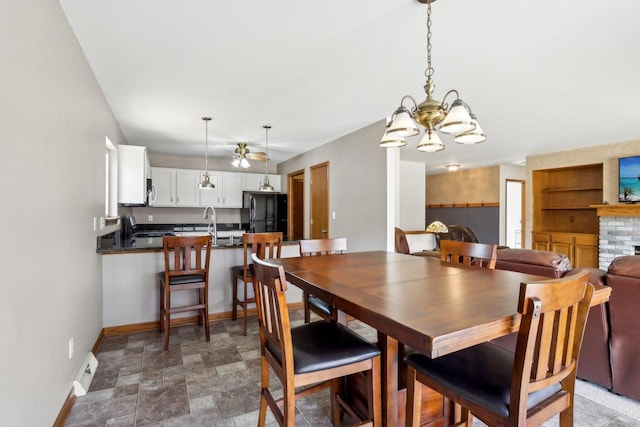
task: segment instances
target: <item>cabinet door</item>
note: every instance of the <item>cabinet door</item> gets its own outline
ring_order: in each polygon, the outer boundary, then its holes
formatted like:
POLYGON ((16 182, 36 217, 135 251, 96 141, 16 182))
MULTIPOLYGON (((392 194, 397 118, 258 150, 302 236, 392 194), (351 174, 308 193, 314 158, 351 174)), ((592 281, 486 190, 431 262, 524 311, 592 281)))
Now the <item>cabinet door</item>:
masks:
POLYGON ((200 171, 192 170, 178 169, 176 172, 176 206, 181 206, 196 207, 200 206, 199 201, 199 195, 200 171))
POLYGON ((557 253, 566 255, 569 259, 571 263, 572 267, 574 267, 573 250, 574 243, 573 236, 569 234, 557 233, 551 234, 551 241, 550 250, 557 253))
POLYGON ((134 146, 122 145, 118 147, 118 203, 125 204, 145 204, 147 201, 147 193, 148 161, 146 148, 141 146, 134 146))
POLYGON ((152 197, 150 201, 150 206, 161 207, 170 207, 175 206, 175 169, 152 167, 151 169, 152 185, 152 197))
POLYGON ((584 267, 598 267, 598 235, 575 235, 574 257, 572 266, 575 268, 584 267))
POLYGON ((550 234, 548 233, 544 233, 534 232, 532 240, 532 248, 535 250, 540 250, 547 251, 549 250, 550 234))
MULTIPOLYGON (((222 190, 220 187, 221 181, 219 173, 209 171, 210 182, 212 182, 215 187, 214 189, 207 189, 199 190, 200 202, 200 206, 208 206, 217 207, 221 206, 222 201, 220 195, 222 194, 222 190)), ((205 172, 201 172, 200 177, 200 183, 204 178, 205 172)))
POLYGON ((242 208, 242 194, 243 178, 241 173, 224 173, 222 176, 223 193, 222 204, 223 207, 232 208, 242 208))

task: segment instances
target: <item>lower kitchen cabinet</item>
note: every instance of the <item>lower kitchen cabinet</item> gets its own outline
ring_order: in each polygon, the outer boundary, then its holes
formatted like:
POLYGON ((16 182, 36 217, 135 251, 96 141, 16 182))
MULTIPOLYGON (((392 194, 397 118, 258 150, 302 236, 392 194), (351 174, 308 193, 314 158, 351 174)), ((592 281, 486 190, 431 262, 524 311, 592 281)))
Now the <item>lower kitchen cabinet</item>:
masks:
POLYGON ((578 233, 548 232, 533 232, 532 248, 536 250, 546 250, 566 255, 569 259, 573 268, 586 267, 598 267, 598 235, 594 234, 578 233))

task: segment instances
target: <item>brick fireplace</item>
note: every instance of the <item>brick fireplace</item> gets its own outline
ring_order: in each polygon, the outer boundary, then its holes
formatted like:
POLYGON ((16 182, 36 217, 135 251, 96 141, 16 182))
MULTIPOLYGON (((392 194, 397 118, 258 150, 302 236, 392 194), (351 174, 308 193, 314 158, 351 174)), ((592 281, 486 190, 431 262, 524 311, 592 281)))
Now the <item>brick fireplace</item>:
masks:
POLYGON ((599 260, 598 265, 600 269, 606 270, 615 257, 626 255, 636 255, 640 245, 640 205, 618 204, 613 205, 596 205, 599 218, 599 260))

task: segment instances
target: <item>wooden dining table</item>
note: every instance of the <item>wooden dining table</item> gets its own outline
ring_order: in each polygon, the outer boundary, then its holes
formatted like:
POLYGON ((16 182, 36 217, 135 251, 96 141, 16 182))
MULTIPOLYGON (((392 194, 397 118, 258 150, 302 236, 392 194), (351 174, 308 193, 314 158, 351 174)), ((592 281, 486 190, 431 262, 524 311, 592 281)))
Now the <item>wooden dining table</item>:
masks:
MULTIPOLYGON (((395 426, 398 421, 398 382, 399 348, 405 345, 434 358, 502 336, 518 330, 520 317, 517 311, 520 283, 535 282, 549 279, 544 277, 502 270, 492 270, 444 263, 435 258, 414 256, 382 251, 369 251, 326 256, 283 258, 269 261, 283 266, 288 281, 303 290, 335 305, 337 309, 377 329, 379 346, 382 352, 383 366, 382 390, 384 425, 395 426)), ((592 305, 607 301, 611 290, 605 286, 597 286, 592 305)))

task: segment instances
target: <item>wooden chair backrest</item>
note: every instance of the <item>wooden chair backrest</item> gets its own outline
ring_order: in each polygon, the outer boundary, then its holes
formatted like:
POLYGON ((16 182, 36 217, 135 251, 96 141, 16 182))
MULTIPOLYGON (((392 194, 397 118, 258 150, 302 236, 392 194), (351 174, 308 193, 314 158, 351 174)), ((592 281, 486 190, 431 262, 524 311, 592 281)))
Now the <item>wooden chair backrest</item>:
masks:
POLYGON ((260 333, 261 351, 271 361, 272 365, 277 362, 266 349, 267 343, 274 349, 279 349, 282 369, 285 378, 293 377, 294 372, 292 343, 291 338, 291 327, 286 298, 287 283, 283 267, 273 265, 259 258, 256 253, 252 254, 254 273, 254 288, 260 333))
POLYGON ((174 276, 201 274, 206 274, 208 270, 210 258, 212 240, 210 235, 184 237, 180 236, 163 236, 163 245, 165 265, 165 275, 168 284, 168 278, 174 276), (205 254, 203 259, 203 249, 205 254))
MULTIPOLYGON (((589 284, 588 271, 578 275, 535 283, 521 283, 518 310, 522 315, 518 335, 513 372, 509 415, 512 420, 520 419, 519 425, 524 425, 527 417, 527 394, 563 380, 563 388, 573 392, 578 358, 590 303, 594 290, 593 285, 589 284)), ((552 413, 555 409, 552 404, 548 409, 552 413)))
POLYGON ((493 244, 488 244, 467 242, 448 240, 440 240, 440 252, 442 261, 458 264, 463 264, 468 266, 473 265, 491 269, 495 269, 497 254, 497 245, 493 244))
POLYGON ((244 276, 245 278, 249 277, 248 267, 250 263, 249 252, 256 254, 261 259, 280 258, 283 239, 283 232, 271 232, 267 233, 243 233, 243 248, 244 276))
POLYGON ((395 227, 395 249, 396 253, 410 254, 410 251, 407 239, 405 233, 401 228, 395 227))
POLYGON ((347 238, 333 238, 331 239, 319 239, 299 240, 300 254, 302 257, 309 256, 344 254, 347 250, 347 238))

